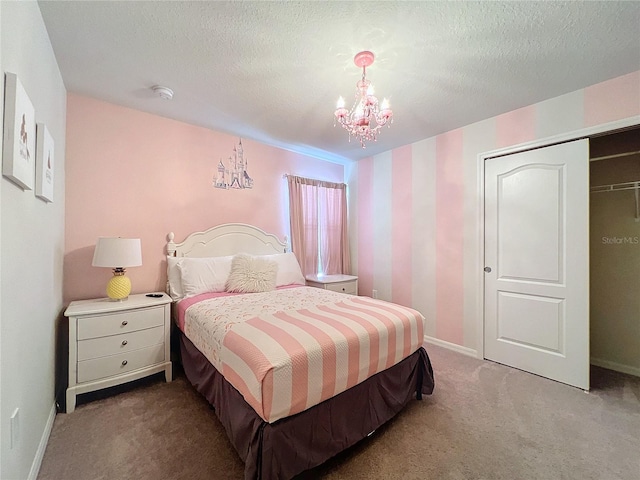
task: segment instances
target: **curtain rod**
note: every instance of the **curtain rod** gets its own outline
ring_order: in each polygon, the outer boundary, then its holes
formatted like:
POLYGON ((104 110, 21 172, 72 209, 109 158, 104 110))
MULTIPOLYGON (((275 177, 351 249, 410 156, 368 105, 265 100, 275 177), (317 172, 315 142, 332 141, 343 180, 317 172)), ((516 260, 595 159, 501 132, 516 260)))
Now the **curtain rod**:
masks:
POLYGON ((294 175, 288 174, 283 174, 283 179, 287 179, 290 177, 295 177, 300 179, 303 183, 307 184, 311 184, 325 187, 326 188, 346 188, 348 184, 341 182, 334 182, 306 177, 302 177, 294 175))

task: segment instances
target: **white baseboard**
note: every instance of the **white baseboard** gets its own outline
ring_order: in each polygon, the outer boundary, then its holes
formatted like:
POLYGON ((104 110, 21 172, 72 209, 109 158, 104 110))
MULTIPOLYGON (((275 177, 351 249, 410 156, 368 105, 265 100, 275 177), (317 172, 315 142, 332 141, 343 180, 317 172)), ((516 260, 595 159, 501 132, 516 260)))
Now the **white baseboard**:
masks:
POLYGON ((592 357, 590 359, 590 363, 596 366, 632 375, 640 377, 640 368, 622 364, 615 362, 610 361, 592 357))
POLYGON ((48 419, 32 464, 32 466, 28 476, 28 480, 36 480, 39 472, 44 455, 52 429, 54 421, 57 411, 55 402, 54 401, 48 419))
POLYGON ((452 343, 432 337, 425 335, 423 340, 427 343, 439 346, 447 349, 452 350, 465 355, 477 358, 477 351, 473 349, 452 343))

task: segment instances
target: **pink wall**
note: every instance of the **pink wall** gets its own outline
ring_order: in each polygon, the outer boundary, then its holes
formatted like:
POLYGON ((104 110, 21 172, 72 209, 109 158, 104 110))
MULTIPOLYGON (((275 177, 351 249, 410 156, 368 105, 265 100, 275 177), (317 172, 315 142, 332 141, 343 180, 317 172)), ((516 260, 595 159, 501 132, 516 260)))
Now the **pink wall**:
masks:
POLYGON ((585 97, 585 126, 592 126, 639 114, 640 110, 640 71, 638 71, 598 84, 586 88, 584 93, 585 97))
POLYGON ((373 284, 381 292, 392 292, 387 299, 417 307, 423 305, 423 314, 428 314, 421 299, 434 298, 436 303, 427 320, 426 335, 473 350, 478 348, 477 271, 479 248, 476 228, 477 216, 482 200, 478 193, 478 154, 563 133, 640 115, 640 72, 635 72, 578 91, 510 112, 435 137, 435 167, 431 166, 433 158, 425 141, 392 150, 393 167, 388 188, 375 190, 372 179, 387 172, 383 160, 389 152, 357 163, 358 198, 351 200, 358 210, 358 269, 360 293, 370 295, 373 284), (435 247, 432 251, 429 244, 415 246, 417 235, 412 239, 409 224, 419 218, 435 235, 435 247), (436 279, 433 285, 413 285, 412 272, 419 265, 434 265, 426 277, 436 279), (414 179, 412 188, 410 179, 416 165, 424 165, 423 171, 435 176, 435 188, 425 188, 426 180, 414 179), (374 238, 373 232, 384 232, 391 229, 392 248, 390 252, 374 238), (377 205, 391 205, 391 222, 386 226, 388 216, 380 215, 371 208, 374 199, 377 205), (391 265, 392 273, 372 268, 374 258, 378 263, 391 265), (430 214, 431 205, 435 205, 435 219, 430 214))
POLYGON ((69 93, 67 108, 66 203, 64 281, 64 302, 76 299, 103 297, 106 283, 111 275, 109 270, 90 266, 96 239, 100 236, 117 236, 142 238, 143 266, 128 269, 134 293, 163 290, 166 279, 164 255, 167 232, 173 231, 178 242, 190 233, 228 222, 250 223, 281 237, 288 235, 289 227, 285 173, 311 177, 336 182, 344 181, 344 166, 324 161, 243 139, 244 154, 248 161, 248 173, 254 180, 254 188, 241 190, 213 188, 213 183, 220 158, 226 162, 239 138, 214 131, 69 93))
POLYGON ((412 182, 412 163, 411 144, 392 151, 392 171, 395 172, 392 178, 392 210, 394 214, 392 220, 392 302, 408 306, 412 305, 412 293, 411 289, 404 288, 403 282, 405 278, 411 278, 412 274, 411 252, 412 248, 412 238, 411 234, 412 216, 411 188, 412 182))
POLYGON ((436 316, 439 320, 436 324, 436 334, 438 338, 457 344, 462 343, 463 289, 463 224, 464 194, 462 153, 463 149, 463 130, 454 130, 436 138, 436 290, 436 316))
POLYGON ((373 288, 373 266, 374 262, 373 235, 373 163, 371 157, 358 161, 358 197, 357 201, 358 215, 358 243, 357 247, 358 257, 358 276, 359 274, 358 286, 359 294, 371 296, 373 288))
POLYGON ((500 148, 528 142, 534 140, 536 136, 536 124, 535 119, 536 111, 534 105, 512 111, 496 117, 496 147, 500 148))

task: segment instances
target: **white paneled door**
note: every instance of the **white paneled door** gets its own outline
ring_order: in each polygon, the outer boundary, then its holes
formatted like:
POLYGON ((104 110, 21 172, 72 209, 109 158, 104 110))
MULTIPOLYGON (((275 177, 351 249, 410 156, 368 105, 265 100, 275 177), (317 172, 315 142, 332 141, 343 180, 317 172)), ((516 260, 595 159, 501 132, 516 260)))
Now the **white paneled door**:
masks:
POLYGON ((484 346, 485 358, 587 390, 589 386, 589 153, 588 139, 571 142, 486 160, 485 167, 485 293, 484 346))

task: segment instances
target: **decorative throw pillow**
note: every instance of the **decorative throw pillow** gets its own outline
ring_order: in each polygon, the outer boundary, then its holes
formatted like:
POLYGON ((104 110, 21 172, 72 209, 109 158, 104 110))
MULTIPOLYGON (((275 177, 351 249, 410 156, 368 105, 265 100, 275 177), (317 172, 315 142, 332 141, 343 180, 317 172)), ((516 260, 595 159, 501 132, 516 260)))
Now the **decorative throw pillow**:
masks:
POLYGON ((278 266, 276 262, 269 260, 265 258, 255 257, 245 254, 240 254, 233 257, 231 264, 231 271, 227 280, 226 287, 226 291, 240 293, 256 293, 270 291, 276 289, 276 281, 278 266))

